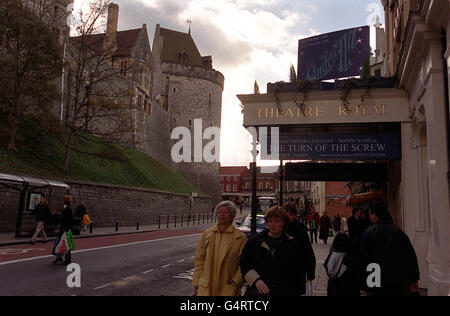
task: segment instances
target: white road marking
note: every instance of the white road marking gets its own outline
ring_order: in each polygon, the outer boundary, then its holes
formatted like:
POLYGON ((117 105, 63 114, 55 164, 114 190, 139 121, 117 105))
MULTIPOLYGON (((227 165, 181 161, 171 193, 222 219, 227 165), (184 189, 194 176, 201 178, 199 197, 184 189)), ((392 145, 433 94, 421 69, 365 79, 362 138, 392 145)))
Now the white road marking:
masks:
POLYGON ((111 284, 109 283, 107 284, 96 288, 93 290, 98 290, 111 286, 111 284))
POLYGON ((160 267, 163 269, 164 269, 170 266, 172 264, 167 264, 167 265, 160 267))
POLYGON ((194 272, 195 269, 192 269, 192 270, 182 273, 176 276, 173 276, 173 278, 182 279, 193 280, 194 272))
POLYGON ((35 248, 27 249, 21 249, 10 248, 6 249, 0 249, 0 255, 14 255, 23 254, 34 251, 46 251, 46 249, 39 249, 35 248))
POLYGON ((178 261, 176 262, 179 263, 186 261, 183 259, 178 261))
POLYGON ((147 274, 152 272, 155 270, 152 270, 154 269, 143 272, 143 274, 147 274))
MULTIPOLYGON (((102 247, 76 251, 72 252, 72 254, 82 253, 100 250, 110 249, 114 248, 123 247, 142 244, 163 241, 192 237, 196 236, 200 236, 202 234, 191 234, 189 235, 180 236, 158 239, 131 243, 102 247)), ((51 255, 47 255, 49 256, 43 256, 30 258, 11 261, 5 262, 0 263, 0 266, 31 261, 50 258, 54 257, 51 255)))

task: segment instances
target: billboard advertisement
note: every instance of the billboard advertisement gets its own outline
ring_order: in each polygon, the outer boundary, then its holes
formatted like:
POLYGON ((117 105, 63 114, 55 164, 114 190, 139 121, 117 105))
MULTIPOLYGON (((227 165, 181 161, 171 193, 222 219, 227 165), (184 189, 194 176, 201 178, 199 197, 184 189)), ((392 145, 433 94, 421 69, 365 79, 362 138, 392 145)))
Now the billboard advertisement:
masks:
POLYGON ((370 58, 370 30, 369 26, 364 26, 351 29, 325 34, 304 39, 299 41, 298 68, 298 79, 314 81, 317 80, 325 80, 359 76, 361 75, 363 61, 370 58))
POLYGON ((281 134, 279 138, 279 148, 270 145, 270 151, 279 151, 279 159, 284 160, 402 160, 400 135, 396 134, 339 134, 335 135, 321 134, 314 135, 296 134, 281 134))

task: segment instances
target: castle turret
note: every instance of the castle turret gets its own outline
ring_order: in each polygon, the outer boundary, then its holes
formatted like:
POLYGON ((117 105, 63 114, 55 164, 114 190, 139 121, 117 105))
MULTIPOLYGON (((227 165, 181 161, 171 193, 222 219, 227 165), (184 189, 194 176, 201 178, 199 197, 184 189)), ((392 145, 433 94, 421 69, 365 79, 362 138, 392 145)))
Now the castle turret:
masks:
MULTIPOLYGON (((208 128, 221 126, 222 95, 224 86, 224 76, 219 72, 213 69, 213 61, 211 56, 202 57, 190 33, 178 32, 162 28, 158 25, 156 29, 153 50, 155 63, 160 63, 155 68, 155 82, 154 91, 155 97, 160 99, 168 113, 171 131, 178 127, 187 127, 190 131, 193 138, 201 139, 203 135, 194 135, 195 129, 195 120, 202 120, 202 133, 208 128)), ((219 201, 221 194, 219 179, 219 163, 194 162, 194 149, 192 155, 192 162, 174 163, 173 167, 201 190, 212 197, 214 202, 219 201)), ((203 149, 208 143, 212 140, 203 140, 203 149)), ((195 143, 192 139, 192 149, 195 143)), ((172 145, 178 142, 173 140, 172 145)))

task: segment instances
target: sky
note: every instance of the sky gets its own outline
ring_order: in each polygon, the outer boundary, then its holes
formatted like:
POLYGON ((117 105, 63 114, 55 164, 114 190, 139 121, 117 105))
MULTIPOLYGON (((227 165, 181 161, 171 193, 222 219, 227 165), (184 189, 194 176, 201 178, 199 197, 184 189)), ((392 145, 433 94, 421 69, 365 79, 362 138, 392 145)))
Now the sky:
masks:
MULTIPOLYGON (((235 95, 253 93, 254 81, 258 82, 262 94, 267 92, 266 86, 268 82, 289 81, 289 71, 291 63, 297 67, 298 41, 303 38, 370 24, 372 27, 378 14, 384 24, 384 13, 380 0, 197 0, 114 0, 120 5, 119 30, 139 28, 146 24, 152 46, 156 25, 182 32, 187 32, 189 28, 187 20, 191 20, 191 34, 202 56, 213 56, 213 68, 225 75, 225 85, 222 108, 220 161, 222 166, 247 166, 252 160, 251 153, 251 136, 242 126, 243 120, 239 101, 235 95)), ((76 10, 90 0, 75 0, 76 10)), ((272 163, 259 162, 259 166, 272 163)), ((370 42, 374 43, 373 31, 370 42)))

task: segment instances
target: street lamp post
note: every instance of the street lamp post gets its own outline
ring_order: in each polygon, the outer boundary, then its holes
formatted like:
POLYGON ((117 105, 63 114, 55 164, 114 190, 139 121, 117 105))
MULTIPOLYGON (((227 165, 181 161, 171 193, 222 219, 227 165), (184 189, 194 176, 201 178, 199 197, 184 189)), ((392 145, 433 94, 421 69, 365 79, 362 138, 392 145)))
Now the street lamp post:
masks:
POLYGON ((280 199, 279 204, 282 208, 283 204, 283 182, 284 178, 283 173, 283 162, 281 159, 280 164, 280 178, 279 176, 280 182, 280 199))
POLYGON ((257 223, 257 212, 258 208, 257 191, 257 162, 256 164, 258 152, 257 149, 257 138, 253 137, 253 144, 252 142, 253 147, 252 151, 251 151, 253 159, 253 163, 251 164, 252 172, 252 203, 251 218, 252 216, 251 225, 251 235, 256 235, 257 233, 256 227, 257 223))

